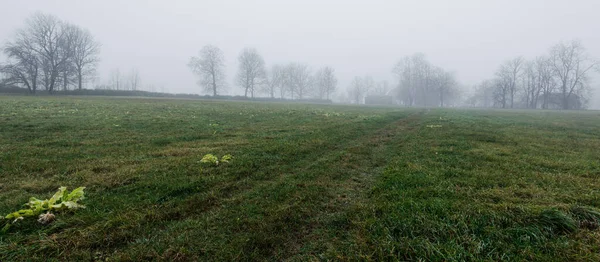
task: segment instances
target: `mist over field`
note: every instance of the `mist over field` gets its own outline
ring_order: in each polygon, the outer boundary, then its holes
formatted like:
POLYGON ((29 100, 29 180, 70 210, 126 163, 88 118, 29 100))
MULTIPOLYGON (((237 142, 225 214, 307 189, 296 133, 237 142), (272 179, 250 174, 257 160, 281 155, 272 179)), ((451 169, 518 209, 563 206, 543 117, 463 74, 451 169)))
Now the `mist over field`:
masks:
POLYGON ((600 110, 600 81, 600 1, 516 0, 397 1, 313 0, 199 1, 183 0, 0 0, 0 261, 600 261, 600 110))
MULTIPOLYGON (((218 46, 224 54, 225 84, 222 94, 243 95, 245 91, 234 81, 238 70, 238 56, 245 47, 255 48, 264 59, 267 70, 273 65, 295 62, 307 65, 313 73, 322 67, 328 66, 334 69, 338 79, 338 88, 332 97, 334 101, 350 100, 346 91, 356 76, 370 76, 377 82, 387 81, 392 88, 398 86, 398 78, 391 72, 399 60, 415 53, 423 53, 429 62, 454 74, 461 88, 461 97, 465 100, 482 81, 493 78, 501 63, 519 56, 530 61, 545 54, 557 43, 579 40, 589 53, 596 58, 600 56, 600 26, 597 20, 598 1, 497 1, 312 1, 280 1, 270 0, 248 1, 84 1, 33 0, 29 1, 7 1, 0 14, 0 44, 10 40, 28 17, 40 11, 87 29, 101 45, 97 74, 86 86, 107 85, 117 70, 122 76, 136 70, 139 74, 142 89, 178 93, 208 93, 196 84, 198 80, 188 66, 190 57, 196 56, 204 45, 218 46)), ((599 81, 590 81, 590 87, 593 91, 588 108, 600 108, 599 81)), ((594 72, 592 80, 599 79, 594 72)))

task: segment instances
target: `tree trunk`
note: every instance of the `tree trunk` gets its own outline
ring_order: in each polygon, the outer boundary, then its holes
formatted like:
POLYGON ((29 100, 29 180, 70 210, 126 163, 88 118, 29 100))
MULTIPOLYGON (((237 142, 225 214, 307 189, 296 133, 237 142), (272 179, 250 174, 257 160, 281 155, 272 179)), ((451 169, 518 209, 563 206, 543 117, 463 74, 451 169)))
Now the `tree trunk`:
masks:
POLYGON ((63 91, 66 91, 67 89, 68 82, 67 77, 67 72, 63 72, 63 91))
POLYGON ((213 96, 217 96, 217 87, 216 82, 215 75, 213 72, 212 77, 212 82, 213 92, 213 96))
POLYGON ((82 89, 82 75, 81 70, 78 70, 78 90, 81 91, 82 89))

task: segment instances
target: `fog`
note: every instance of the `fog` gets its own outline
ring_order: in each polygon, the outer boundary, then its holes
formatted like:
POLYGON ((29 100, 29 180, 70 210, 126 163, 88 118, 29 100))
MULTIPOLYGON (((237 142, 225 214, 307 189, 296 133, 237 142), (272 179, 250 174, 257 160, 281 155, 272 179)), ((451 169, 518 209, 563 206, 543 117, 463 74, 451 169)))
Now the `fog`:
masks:
MULTIPOLYGON (((369 75, 378 81, 385 80, 395 83, 391 68, 402 57, 421 51, 434 64, 456 73, 459 82, 467 88, 493 76, 499 65, 509 59, 521 55, 528 59, 544 54, 554 45, 561 41, 580 40, 593 57, 600 57, 600 24, 597 18, 600 2, 592 0, 584 1, 514 0, 492 1, 469 0, 445 1, 359 1, 340 0, 320 1, 313 0, 293 1, 271 0, 249 1, 153 1, 135 0, 121 1, 29 0, 25 1, 3 0, 0 12, 0 44, 12 37, 17 29, 24 25, 24 20, 37 11, 48 13, 88 29, 102 45, 97 83, 106 82, 111 71, 118 68, 125 73, 134 68, 139 71, 143 85, 164 86, 165 92, 202 93, 203 89, 196 85, 197 80, 187 65, 191 56, 195 56, 204 45, 211 44, 220 47, 225 55, 227 71, 228 94, 242 94, 243 90, 235 86, 233 78, 237 70, 237 56, 244 47, 255 47, 263 56, 268 67, 277 63, 303 62, 315 69, 324 66, 333 66, 339 79, 339 90, 346 88, 355 76, 369 75)), ((600 92, 595 91, 590 107, 600 108, 600 92)), ((592 85, 596 90, 599 81, 593 81, 592 85)))

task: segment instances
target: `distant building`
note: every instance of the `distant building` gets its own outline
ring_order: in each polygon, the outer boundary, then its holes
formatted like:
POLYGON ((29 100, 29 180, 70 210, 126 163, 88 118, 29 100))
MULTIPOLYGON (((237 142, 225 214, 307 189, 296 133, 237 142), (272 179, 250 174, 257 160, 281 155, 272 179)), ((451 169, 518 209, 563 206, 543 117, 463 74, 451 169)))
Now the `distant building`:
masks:
POLYGON ((567 102, 568 108, 564 108, 563 104, 564 104, 563 98, 562 94, 558 93, 550 93, 547 98, 545 95, 541 95, 538 100, 538 101, 543 109, 558 109, 581 110, 585 108, 585 104, 581 97, 575 94, 571 94, 566 102, 567 102), (544 107, 544 102, 546 104, 544 107))
POLYGON ((372 96, 367 96, 365 99, 365 104, 370 105, 392 105, 394 104, 394 100, 392 96, 382 95, 376 96, 378 95, 370 95, 372 96))

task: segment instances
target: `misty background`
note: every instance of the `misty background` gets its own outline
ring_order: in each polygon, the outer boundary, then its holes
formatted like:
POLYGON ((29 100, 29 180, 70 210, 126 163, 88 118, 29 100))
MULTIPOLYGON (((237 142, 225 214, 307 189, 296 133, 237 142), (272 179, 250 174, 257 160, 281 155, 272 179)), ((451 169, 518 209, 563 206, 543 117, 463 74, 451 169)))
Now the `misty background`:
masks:
MULTIPOLYGON (((465 88, 466 96, 473 85, 493 77, 500 64, 519 55, 531 59, 547 53, 551 46, 562 41, 580 40, 592 56, 600 58, 600 24, 597 19, 600 1, 544 1, 540 0, 520 1, 480 1, 472 0, 450 1, 317 1, 313 0, 293 1, 260 0, 256 1, 153 1, 135 0, 121 1, 107 0, 103 1, 45 0, 11 1, 3 0, 0 27, 0 45, 13 37, 17 29, 22 28, 26 19, 39 10, 90 30, 96 40, 102 44, 97 79, 91 85, 106 83, 112 71, 118 69, 125 74, 134 69, 138 70, 143 86, 154 85, 173 93, 205 93, 197 84, 197 79, 187 66, 191 56, 197 56, 200 49, 207 44, 218 46, 225 54, 227 84, 226 94, 237 95, 245 92, 232 81, 238 69, 237 57, 244 47, 254 47, 264 58, 267 66, 292 62, 307 63, 314 70, 324 66, 333 66, 339 79, 338 92, 343 92, 355 76, 371 75, 377 81, 387 80, 394 85, 398 83, 391 70, 399 59, 417 52, 424 53, 430 62, 456 74, 458 80, 465 88)), ((593 93, 589 108, 600 108, 599 81, 596 73, 592 82, 593 93)))

